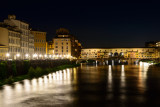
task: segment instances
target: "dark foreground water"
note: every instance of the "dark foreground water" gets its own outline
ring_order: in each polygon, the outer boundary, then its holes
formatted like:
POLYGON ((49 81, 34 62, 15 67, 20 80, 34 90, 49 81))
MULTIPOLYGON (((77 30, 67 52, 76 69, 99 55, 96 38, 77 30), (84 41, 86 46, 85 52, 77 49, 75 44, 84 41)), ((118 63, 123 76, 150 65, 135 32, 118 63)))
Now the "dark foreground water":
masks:
POLYGON ((109 65, 99 66, 83 66, 76 68, 59 71, 42 77, 37 79, 29 80, 25 80, 21 82, 17 82, 11 86, 7 85, 3 86, 0 90, 0 107, 80 107, 86 107, 84 106, 91 107, 101 107, 105 106, 110 107, 123 107, 127 106, 132 107, 160 106, 160 67, 151 67, 147 64, 142 64, 140 65, 118 65, 113 66, 109 65))

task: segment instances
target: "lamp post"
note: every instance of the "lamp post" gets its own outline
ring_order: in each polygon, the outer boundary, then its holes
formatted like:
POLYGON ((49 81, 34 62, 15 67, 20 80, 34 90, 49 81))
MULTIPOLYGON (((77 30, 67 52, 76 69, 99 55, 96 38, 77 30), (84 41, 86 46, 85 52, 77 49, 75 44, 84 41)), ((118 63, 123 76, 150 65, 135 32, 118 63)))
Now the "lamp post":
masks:
POLYGON ((21 54, 16 54, 16 59, 19 59, 20 55, 21 54))
POLYGON ((10 54, 8 52, 6 55, 7 60, 8 59, 9 59, 10 54))
POLYGON ((27 54, 25 56, 27 60, 29 58, 29 54, 27 54))
POLYGON ((47 59, 47 55, 46 54, 44 55, 45 59, 47 59))
POLYGON ((33 59, 35 58, 39 59, 37 57, 38 55, 37 54, 33 54, 33 59))

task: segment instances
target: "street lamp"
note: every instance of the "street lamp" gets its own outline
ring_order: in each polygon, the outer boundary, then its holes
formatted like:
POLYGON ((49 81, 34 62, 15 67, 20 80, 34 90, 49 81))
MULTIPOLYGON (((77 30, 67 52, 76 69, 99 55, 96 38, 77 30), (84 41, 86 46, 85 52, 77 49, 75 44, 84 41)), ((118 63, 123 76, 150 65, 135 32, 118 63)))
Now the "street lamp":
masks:
POLYGON ((25 57, 28 58, 29 56, 29 54, 26 54, 25 57))
POLYGON ((44 57, 47 58, 47 55, 45 53, 44 57))
POLYGON ((33 58, 37 58, 38 55, 37 54, 33 54, 33 58))
POLYGON ((11 55, 8 53, 7 52, 6 57, 9 57, 11 55))
POLYGON ((16 54, 16 57, 19 58, 20 56, 20 54, 16 54))
POLYGON ((8 59, 9 59, 10 54, 8 53, 6 53, 7 60, 8 59))
POLYGON ((42 57, 41 53, 39 56, 40 57, 42 57))

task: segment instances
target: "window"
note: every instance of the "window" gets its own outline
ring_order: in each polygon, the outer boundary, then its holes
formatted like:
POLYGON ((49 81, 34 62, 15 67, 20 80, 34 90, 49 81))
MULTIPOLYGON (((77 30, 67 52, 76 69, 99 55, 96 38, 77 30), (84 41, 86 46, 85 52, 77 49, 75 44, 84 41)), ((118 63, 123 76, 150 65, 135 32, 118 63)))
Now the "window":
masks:
POLYGON ((57 48, 58 48, 58 46, 54 47, 57 48))

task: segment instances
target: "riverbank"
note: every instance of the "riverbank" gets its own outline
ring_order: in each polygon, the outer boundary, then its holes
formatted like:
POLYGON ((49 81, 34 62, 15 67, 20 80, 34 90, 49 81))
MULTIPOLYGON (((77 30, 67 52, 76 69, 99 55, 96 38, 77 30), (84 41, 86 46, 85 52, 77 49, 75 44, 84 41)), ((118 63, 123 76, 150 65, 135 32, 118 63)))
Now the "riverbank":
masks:
POLYGON ((77 67, 81 65, 78 64, 73 64, 69 65, 63 65, 52 68, 44 68, 46 69, 39 67, 35 67, 37 68, 30 67, 27 74, 26 75, 14 76, 16 77, 10 76, 10 77, 6 79, 0 80, 0 86, 2 86, 6 84, 11 84, 15 82, 21 81, 25 79, 29 79, 41 77, 41 76, 46 75, 50 73, 55 72, 59 70, 64 70, 62 69, 77 67))

